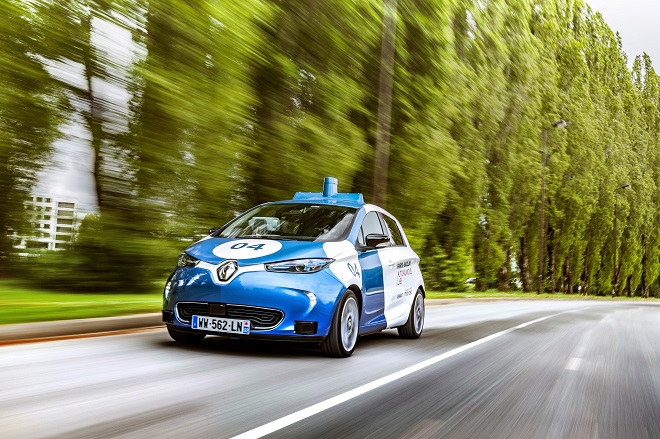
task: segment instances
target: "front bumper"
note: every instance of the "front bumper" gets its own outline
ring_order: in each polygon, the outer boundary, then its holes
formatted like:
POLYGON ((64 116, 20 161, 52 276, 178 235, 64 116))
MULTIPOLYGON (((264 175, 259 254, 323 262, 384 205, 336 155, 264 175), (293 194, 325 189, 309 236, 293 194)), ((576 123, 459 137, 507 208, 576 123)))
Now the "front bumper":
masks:
POLYGON ((183 327, 176 325, 169 325, 180 331, 194 333, 203 333, 210 335, 224 337, 234 339, 264 340, 275 341, 299 342, 301 343, 321 343, 326 336, 312 335, 281 335, 266 333, 262 333, 262 331, 255 331, 248 335, 222 333, 207 331, 192 329, 188 327, 183 327))
MULTIPOLYGON (((168 279, 169 291, 163 302, 163 315, 165 323, 179 330, 197 331, 190 328, 189 316, 191 311, 181 312, 185 307, 200 315, 214 315, 236 318, 250 319, 252 323, 249 338, 301 339, 299 341, 313 341, 323 339, 328 333, 337 302, 345 290, 344 285, 327 269, 314 273, 301 274, 293 273, 274 273, 263 270, 244 272, 238 275, 228 283, 220 284, 216 282, 210 269, 197 267, 178 267, 168 279), (281 319, 273 326, 258 322, 247 314, 241 315, 234 312, 253 309, 277 310, 282 313, 281 319), (307 333, 300 333, 301 322, 312 322, 317 332, 310 335, 309 326, 304 324, 307 333)), ((207 334, 233 336, 237 335, 211 332, 207 334)))

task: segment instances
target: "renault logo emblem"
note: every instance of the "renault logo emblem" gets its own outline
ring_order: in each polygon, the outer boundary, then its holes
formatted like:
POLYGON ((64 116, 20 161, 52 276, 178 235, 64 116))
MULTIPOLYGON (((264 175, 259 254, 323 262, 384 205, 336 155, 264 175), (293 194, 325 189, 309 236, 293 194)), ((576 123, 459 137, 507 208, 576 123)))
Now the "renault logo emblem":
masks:
POLYGON ((238 269, 238 265, 237 261, 231 260, 227 260, 222 263, 217 270, 218 277, 222 281, 227 281, 235 274, 238 269))

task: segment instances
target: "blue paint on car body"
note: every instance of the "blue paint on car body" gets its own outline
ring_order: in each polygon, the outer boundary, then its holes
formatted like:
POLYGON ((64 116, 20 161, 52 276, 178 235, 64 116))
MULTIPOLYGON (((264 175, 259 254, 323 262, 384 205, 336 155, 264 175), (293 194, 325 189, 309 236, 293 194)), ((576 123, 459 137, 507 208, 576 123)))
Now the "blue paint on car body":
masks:
POLYGON ((402 228, 388 212, 364 202, 362 194, 342 194, 336 192, 336 180, 327 180, 322 193, 296 193, 293 199, 263 204, 249 210, 186 249, 168 280, 164 292, 163 311, 174 318, 167 323, 170 330, 196 334, 226 335, 239 337, 321 341, 329 335, 343 298, 350 289, 356 295, 359 311, 358 334, 364 334, 405 325, 411 313, 415 292, 424 289, 418 257, 410 247, 402 228), (242 332, 202 331, 192 328, 192 320, 201 316, 222 319, 236 319, 242 332), (391 241, 375 248, 365 248, 366 235, 374 231, 391 241), (366 218, 368 213, 375 230, 368 230, 366 218))

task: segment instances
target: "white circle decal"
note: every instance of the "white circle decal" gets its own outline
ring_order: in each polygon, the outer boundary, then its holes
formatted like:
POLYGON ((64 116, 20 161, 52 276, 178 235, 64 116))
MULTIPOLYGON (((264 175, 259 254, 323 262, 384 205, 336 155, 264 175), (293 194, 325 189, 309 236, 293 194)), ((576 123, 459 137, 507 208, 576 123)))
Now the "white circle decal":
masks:
POLYGON ((251 259, 266 256, 274 253, 280 250, 282 246, 281 242, 269 240, 249 239, 238 239, 220 245, 213 249, 213 254, 219 257, 227 259, 251 259))

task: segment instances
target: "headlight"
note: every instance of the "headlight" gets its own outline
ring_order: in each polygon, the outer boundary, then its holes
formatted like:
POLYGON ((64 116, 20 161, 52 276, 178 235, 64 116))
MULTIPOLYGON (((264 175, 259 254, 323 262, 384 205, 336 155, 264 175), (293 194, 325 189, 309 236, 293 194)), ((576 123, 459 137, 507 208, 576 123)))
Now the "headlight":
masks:
POLYGON ((268 264, 265 265, 266 270, 273 272, 302 273, 313 273, 321 270, 331 263, 334 259, 323 259, 319 258, 317 259, 301 259, 277 262, 268 264))
POLYGON ((186 253, 182 253, 178 258, 178 264, 176 264, 180 267, 191 267, 195 266, 199 263, 199 259, 195 258, 191 256, 186 253))

